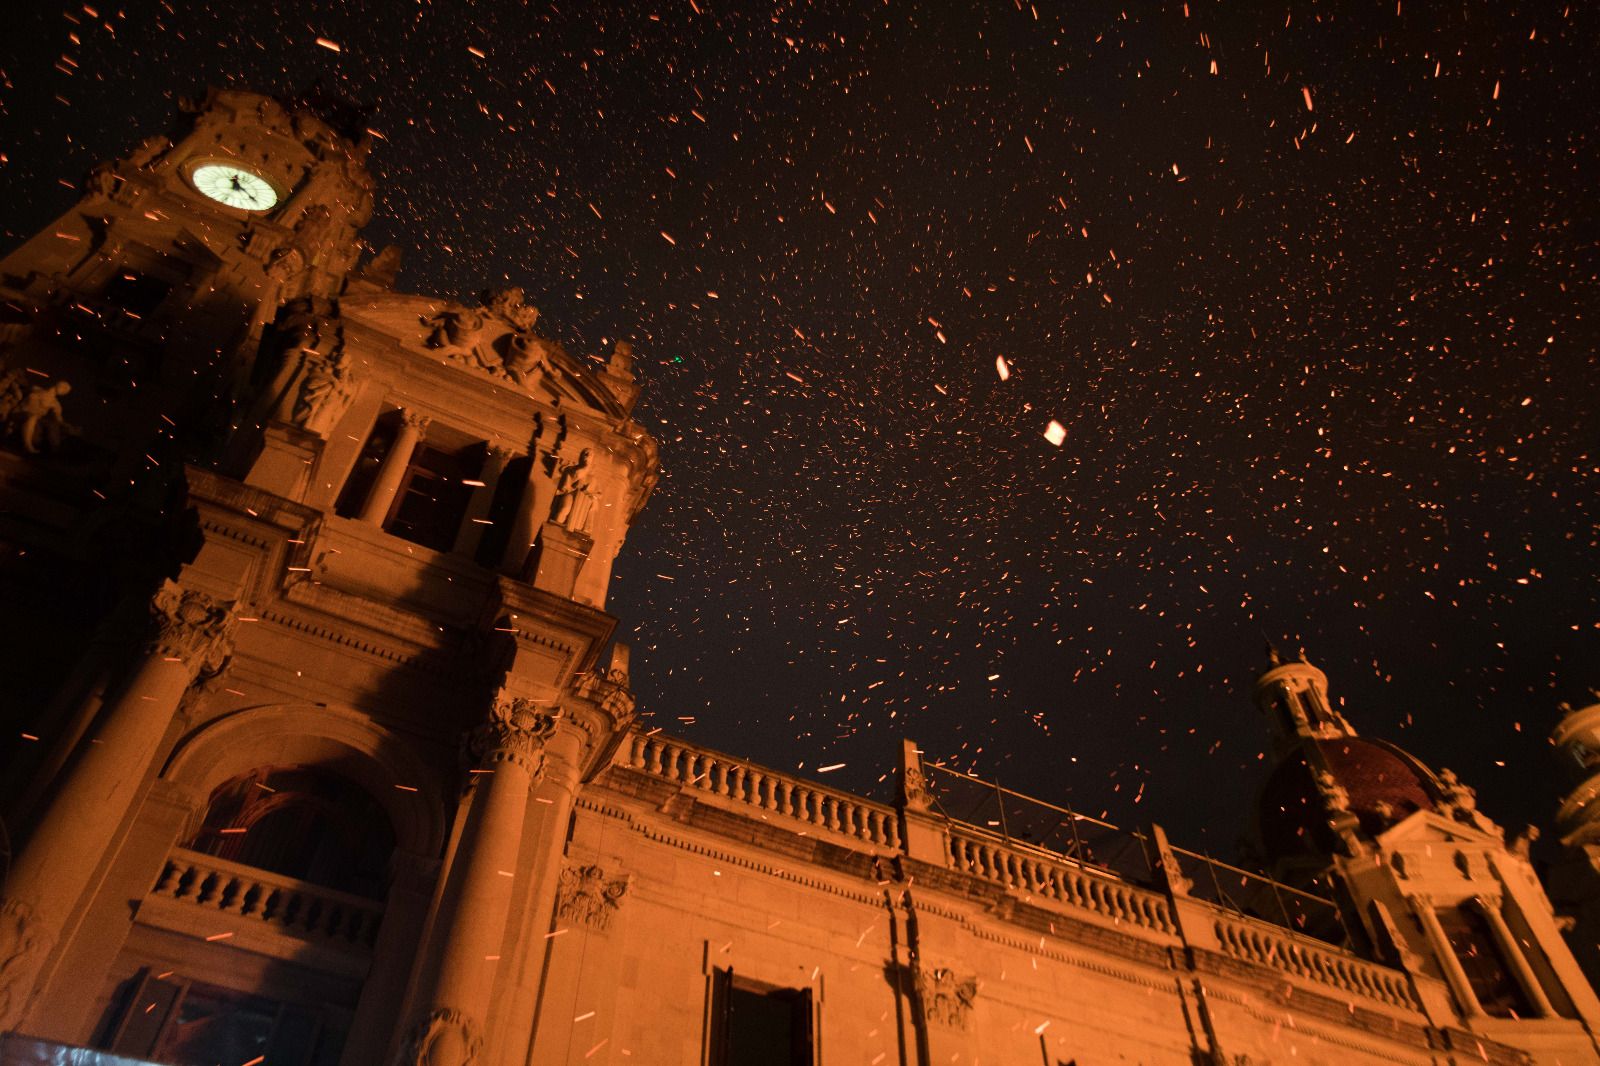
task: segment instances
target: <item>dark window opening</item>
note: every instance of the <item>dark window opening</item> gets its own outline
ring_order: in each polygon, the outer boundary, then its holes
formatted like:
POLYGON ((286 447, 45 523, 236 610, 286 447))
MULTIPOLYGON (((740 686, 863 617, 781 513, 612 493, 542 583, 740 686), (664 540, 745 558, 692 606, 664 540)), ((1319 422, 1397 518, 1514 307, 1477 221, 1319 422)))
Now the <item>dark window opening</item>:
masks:
POLYGON ((257 769, 221 785, 213 792, 202 828, 187 846, 195 851, 334 889, 381 900, 386 894, 388 866, 396 842, 385 810, 362 789, 338 776, 312 768, 282 767, 257 769))
POLYGON ((1497 946, 1485 918, 1470 905, 1441 909, 1436 913, 1453 950, 1483 1011, 1491 1016, 1530 1018, 1536 1015, 1523 990, 1497 946))
MULTIPOLYGON (((449 551, 454 547, 475 487, 467 482, 476 481, 483 466, 486 445, 478 444, 452 452, 420 442, 414 449, 389 508, 381 518, 381 526, 387 533, 438 551, 449 551)), ((364 444, 335 504, 335 513, 348 518, 360 518, 398 435, 400 412, 392 411, 380 418, 364 444)))
POLYGON ((101 293, 101 301, 109 307, 136 319, 142 319, 152 314, 166 298, 173 288, 171 283, 128 270, 123 270, 111 278, 101 293))
POLYGON ((421 444, 415 450, 383 528, 395 536, 440 551, 452 550, 471 498, 472 488, 463 482, 476 478, 482 466, 481 447, 451 453, 421 444))
POLYGON ((487 516, 490 524, 484 529, 474 558, 479 564, 491 569, 498 569, 506 550, 510 535, 516 519, 516 512, 532 468, 532 459, 527 456, 519 456, 507 462, 497 483, 487 516))
POLYGON ((215 1066, 219 1064, 270 1063, 276 1066, 336 1066, 345 1036, 315 1008, 175 977, 169 973, 154 976, 147 969, 131 982, 121 1004, 115 1007, 103 1047, 111 1052, 174 1066, 215 1066))
POLYGON ((355 518, 359 516, 375 482, 383 461, 393 445, 398 429, 398 413, 394 412, 379 419, 362 448, 335 506, 336 513, 342 517, 355 518))
POLYGON ((714 971, 712 997, 712 1022, 710 1066, 814 1066, 812 994, 808 989, 778 987, 734 975, 732 969, 714 971))

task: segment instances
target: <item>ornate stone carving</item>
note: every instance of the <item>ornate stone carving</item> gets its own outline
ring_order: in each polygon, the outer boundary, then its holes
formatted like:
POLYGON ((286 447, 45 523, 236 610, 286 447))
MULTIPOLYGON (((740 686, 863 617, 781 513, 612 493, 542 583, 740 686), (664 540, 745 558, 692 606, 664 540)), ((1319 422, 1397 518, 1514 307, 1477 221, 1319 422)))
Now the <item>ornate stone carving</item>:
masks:
POLYGON ((527 698, 501 693, 493 705, 488 720, 469 731, 466 737, 466 753, 470 761, 478 762, 500 758, 516 761, 526 769, 530 775, 537 776, 543 768, 543 746, 555 730, 557 717, 542 706, 527 698))
POLYGON ((1476 808, 1476 790, 1461 781, 1454 771, 1447 768, 1441 768, 1437 776, 1441 794, 1441 807, 1457 822, 1494 836, 1500 836, 1502 830, 1476 808))
POLYGON ((59 451, 64 437, 78 434, 78 429, 65 420, 60 400, 72 391, 70 383, 64 380, 36 384, 23 369, 0 372, 0 438, 14 434, 23 450, 31 454, 59 451))
POLYGON ((53 938, 42 928, 29 904, 17 899, 0 899, 0 1033, 18 1026, 32 995, 38 967, 53 938))
POLYGON ((613 914, 617 911, 632 882, 632 876, 608 877, 601 865, 569 865, 562 868, 557 896, 557 916, 559 920, 576 922, 603 931, 608 928, 613 914))
POLYGON ((425 346, 431 349, 460 348, 471 348, 483 330, 485 324, 483 314, 479 311, 456 307, 448 307, 430 316, 422 318, 421 323, 430 331, 424 341, 425 346))
POLYGON ((519 332, 531 329, 540 317, 538 309, 524 302, 524 291, 519 287, 491 287, 480 294, 484 307, 490 313, 503 319, 519 332))
POLYGON ((575 462, 561 466, 557 477, 556 492, 551 508, 550 521, 576 534, 589 535, 599 497, 593 486, 593 471, 589 464, 592 450, 585 447, 575 462))
POLYGON ((959 976, 949 968, 930 968, 919 965, 916 970, 916 985, 925 1018, 930 1023, 963 1030, 968 1027, 971 1009, 976 997, 978 985, 976 976, 959 976))
POLYGON ((483 1039, 476 1021, 463 1011, 449 1008, 440 1008, 432 1011, 415 1025, 400 1058, 400 1066, 476 1066, 483 1039))
POLYGON ((913 759, 907 762, 902 771, 902 787, 905 804, 909 809, 916 811, 927 811, 932 809, 933 797, 928 786, 925 773, 918 761, 913 759))
POLYGON ((402 264, 402 251, 399 246, 391 244, 386 246, 360 268, 356 276, 361 280, 384 289, 393 289, 402 264))
POLYGON ((418 320, 428 331, 423 342, 426 347, 441 351, 447 360, 527 388, 544 375, 548 364, 563 352, 559 344, 536 335, 532 330, 539 317, 538 309, 524 303, 521 288, 493 288, 481 294, 482 308, 468 308, 454 303, 418 320))
POLYGON ((153 597, 151 605, 153 632, 148 644, 150 653, 166 658, 180 660, 204 673, 215 673, 223 669, 231 656, 236 617, 232 604, 223 604, 200 592, 182 587, 168 579, 153 597))

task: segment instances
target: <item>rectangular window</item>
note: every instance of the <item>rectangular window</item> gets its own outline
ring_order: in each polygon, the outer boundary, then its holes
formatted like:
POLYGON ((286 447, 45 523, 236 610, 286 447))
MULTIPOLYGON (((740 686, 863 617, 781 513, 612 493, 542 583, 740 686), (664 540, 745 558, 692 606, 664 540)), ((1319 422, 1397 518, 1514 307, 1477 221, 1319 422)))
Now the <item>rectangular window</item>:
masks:
POLYGON ((1483 1011, 1491 1016, 1531 1018, 1536 1016, 1523 991, 1500 953, 1484 918, 1469 906, 1441 908, 1437 911, 1438 919, 1483 1011))
POLYGON ((169 973, 154 975, 147 970, 135 978, 104 1043, 107 1051, 176 1066, 215 1066, 219 1063, 272 1063, 281 1066, 332 1066, 337 1062, 343 1041, 340 1033, 323 1025, 317 1009, 175 977, 169 973))
POLYGON ((432 448, 424 444, 415 449, 399 491, 383 528, 395 536, 440 551, 449 551, 453 547, 473 490, 463 482, 475 478, 481 467, 481 459, 474 460, 470 454, 448 452, 432 448))
POLYGON ((814 1015, 810 989, 786 988, 735 976, 731 968, 715 970, 713 977, 709 1066, 814 1066, 814 1015))

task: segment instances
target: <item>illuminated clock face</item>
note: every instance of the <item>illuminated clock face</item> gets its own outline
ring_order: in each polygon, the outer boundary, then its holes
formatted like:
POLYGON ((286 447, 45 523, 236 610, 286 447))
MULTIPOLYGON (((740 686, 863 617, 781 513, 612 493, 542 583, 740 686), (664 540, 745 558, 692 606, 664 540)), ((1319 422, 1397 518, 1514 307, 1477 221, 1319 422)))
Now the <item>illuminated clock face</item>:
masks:
POLYGON ((276 189, 258 174, 229 164, 209 163, 197 167, 189 177, 197 191, 224 205, 251 211, 265 211, 274 206, 278 198, 276 189))

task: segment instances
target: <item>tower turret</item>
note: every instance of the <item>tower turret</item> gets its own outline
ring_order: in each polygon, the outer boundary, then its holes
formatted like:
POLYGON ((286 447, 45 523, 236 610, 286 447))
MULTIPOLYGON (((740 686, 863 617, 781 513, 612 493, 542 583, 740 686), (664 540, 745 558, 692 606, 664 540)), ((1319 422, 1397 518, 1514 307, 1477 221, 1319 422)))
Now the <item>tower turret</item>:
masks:
POLYGON ((1600 1026, 1600 1005, 1557 930, 1552 909, 1528 860, 1524 842, 1508 846, 1499 827, 1478 810, 1474 791, 1447 768, 1434 773, 1397 745, 1360 736, 1329 702, 1326 675, 1306 661, 1283 663, 1276 657, 1254 685, 1257 704, 1268 714, 1276 735, 1278 762, 1262 791, 1259 816, 1262 840, 1280 875, 1289 881, 1333 881, 1352 927, 1387 961, 1416 974, 1419 994, 1436 1025, 1447 1026, 1462 1018, 1468 1030, 1512 1040, 1511 1026, 1544 1026, 1554 1031, 1567 1018, 1576 1047, 1588 1047, 1600 1026))

